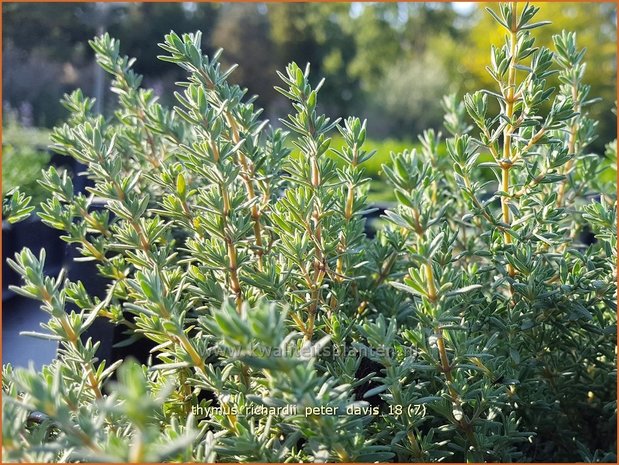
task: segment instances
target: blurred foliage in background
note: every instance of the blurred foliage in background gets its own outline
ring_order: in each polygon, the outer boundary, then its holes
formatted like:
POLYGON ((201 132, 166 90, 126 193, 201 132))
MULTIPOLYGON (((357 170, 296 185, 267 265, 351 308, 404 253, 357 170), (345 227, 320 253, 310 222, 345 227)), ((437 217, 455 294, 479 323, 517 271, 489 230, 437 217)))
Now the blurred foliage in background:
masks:
MULTIPOLYGON (((273 122, 284 114, 285 102, 271 88, 276 69, 283 69, 288 62, 312 63, 312 76, 325 76, 323 110, 333 116, 359 114, 369 118, 369 134, 376 139, 394 138, 413 141, 424 128, 441 128, 440 97, 451 92, 463 93, 472 89, 491 86, 491 78, 485 69, 490 44, 499 42, 503 33, 484 10, 485 4, 415 3, 318 3, 242 4, 168 3, 71 3, 49 4, 3 3, 3 106, 17 113, 21 125, 51 127, 65 116, 58 101, 64 93, 79 87, 98 99, 105 109, 114 99, 106 94, 107 78, 97 74, 92 53, 83 45, 93 36, 106 30, 121 41, 126 51, 138 58, 136 69, 145 76, 145 85, 154 88, 160 95, 173 95, 170 91, 181 77, 181 71, 154 58, 159 53, 156 44, 171 29, 180 32, 203 30, 203 50, 208 54, 225 46, 224 64, 243 63, 231 78, 259 96, 258 103, 273 122)), ((577 31, 579 44, 587 48, 586 82, 592 85, 591 95, 602 99, 592 110, 592 116, 600 121, 600 137, 593 147, 601 154, 606 143, 615 138, 616 119, 611 112, 616 97, 616 6, 611 3, 561 3, 540 3, 542 16, 555 19, 541 34, 540 45, 549 45, 551 35, 565 29, 577 31)))
POLYGON ((19 125, 14 114, 10 113, 5 115, 2 139, 3 143, 2 154, 2 193, 3 197, 14 188, 18 187, 32 197, 37 204, 46 198, 46 192, 37 182, 41 172, 48 164, 51 158, 47 146, 49 142, 49 135, 50 131, 38 128, 30 128, 19 125))
MULTIPOLYGON (((616 136, 616 120, 611 111, 616 99, 616 7, 615 3, 561 2, 559 3, 540 3, 540 17, 551 18, 552 23, 539 30, 536 45, 550 47, 552 44, 552 36, 559 33, 564 29, 577 32, 577 38, 579 45, 586 49, 587 69, 585 73, 585 82, 593 87, 589 98, 601 98, 600 102, 592 106, 590 110, 592 118, 600 121, 599 131, 601 139, 593 146, 599 151, 604 152, 600 148, 616 136)), ((459 51, 466 55, 468 59, 457 61, 464 78, 462 90, 467 91, 483 86, 489 87, 493 85, 492 77, 484 70, 488 57, 479 50, 490 50, 491 43, 502 43, 504 34, 488 14, 481 14, 471 29, 465 47, 459 51)), ((558 88, 558 81, 555 76, 549 80, 558 88)), ((493 9, 499 4, 487 4, 493 9)))

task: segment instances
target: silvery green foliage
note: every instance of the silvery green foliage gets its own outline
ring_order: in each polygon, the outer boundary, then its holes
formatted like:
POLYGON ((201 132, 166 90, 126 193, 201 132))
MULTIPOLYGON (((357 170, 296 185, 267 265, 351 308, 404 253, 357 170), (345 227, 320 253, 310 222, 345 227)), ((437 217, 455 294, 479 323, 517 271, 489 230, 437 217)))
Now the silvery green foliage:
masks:
POLYGON ((2 213, 2 218, 12 224, 13 223, 19 222, 27 218, 34 209, 36 207, 30 206, 31 196, 26 195, 17 188, 10 190, 3 198, 2 213))
MULTIPOLYGON (((374 154, 365 150, 366 124, 356 118, 333 121, 318 112, 319 85, 312 86, 308 70, 289 64, 278 90, 292 102, 293 113, 281 122, 289 132, 271 128, 242 89, 225 81, 230 73, 200 51, 200 34, 166 35, 161 58, 187 70, 173 109, 161 107, 152 91, 142 89, 131 59, 120 55, 118 42, 105 35, 91 42, 99 63, 112 76, 119 107, 111 120, 92 113, 93 101, 76 91, 64 100, 71 117, 53 133, 54 149, 86 164, 90 195, 74 194, 71 178, 49 167, 41 183, 53 196, 40 207, 43 222, 61 231, 108 280, 107 298, 93 298, 80 282, 43 276, 44 253, 20 252, 11 263, 25 281, 16 292, 39 301, 51 319, 36 336, 60 341, 59 358, 41 372, 3 367, 3 450, 5 459, 19 461, 458 461, 615 460, 616 214, 615 187, 599 181, 605 158, 586 151, 595 134, 595 123, 588 119, 589 89, 584 82, 584 56, 571 32, 555 37, 554 51, 534 46, 532 30, 544 24, 533 22, 537 7, 508 4, 491 13, 506 30, 506 44, 492 49, 490 70, 497 88, 443 101, 448 138, 429 130, 420 137, 421 149, 395 154, 384 172, 399 201, 372 240, 364 232, 368 184, 362 164, 374 154), (79 338, 99 316, 153 341, 152 364, 96 360, 97 342, 79 338), (346 142, 339 151, 329 147, 336 129, 346 142), (91 208, 94 196, 106 203, 104 211, 91 208), (595 236, 591 244, 580 239, 586 230, 595 236), (548 85, 553 74, 560 81, 558 90, 548 85), (334 408, 337 414, 319 413, 322 407, 334 408), (295 405, 295 413, 276 410, 295 405)), ((616 143, 608 146, 607 157, 616 157, 616 143)))

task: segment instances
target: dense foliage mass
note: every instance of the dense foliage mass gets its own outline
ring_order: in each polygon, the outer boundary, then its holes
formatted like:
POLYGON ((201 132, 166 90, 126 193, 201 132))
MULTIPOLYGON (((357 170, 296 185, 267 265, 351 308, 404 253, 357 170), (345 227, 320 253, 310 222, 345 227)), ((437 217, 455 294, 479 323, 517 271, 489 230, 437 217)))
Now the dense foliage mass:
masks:
MULTIPOLYGON (((11 263, 25 280, 18 293, 39 300, 51 319, 40 336, 60 341, 59 359, 39 372, 3 367, 3 450, 5 459, 28 461, 467 461, 616 460, 616 187, 599 181, 605 158, 586 149, 595 137, 596 123, 588 118, 589 88, 583 81, 584 57, 572 32, 554 36, 554 50, 536 47, 531 31, 545 24, 534 20, 537 7, 508 4, 490 13, 506 32, 505 44, 492 48, 489 69, 496 88, 444 100, 447 154, 438 153, 441 135, 429 130, 421 136, 422 150, 394 154, 384 171, 399 200, 373 238, 365 234, 368 182, 360 165, 374 154, 365 150, 366 124, 355 117, 333 122, 318 112, 317 96, 322 83, 312 86, 308 69, 289 64, 277 89, 292 102, 293 112, 283 123, 289 132, 270 127, 241 88, 228 84, 217 54, 210 58, 200 52, 200 34, 166 35, 161 59, 180 65, 188 74, 172 110, 159 105, 153 91, 142 89, 131 59, 120 55, 118 42, 105 35, 91 42, 100 66, 111 74, 120 105, 111 121, 92 112, 93 101, 76 91, 65 99, 70 121, 53 132, 54 148, 86 165, 91 197, 75 194, 71 178, 50 167, 41 182, 52 195, 39 213, 45 223, 60 230, 109 281, 105 299, 93 298, 81 283, 42 275, 45 254, 22 250, 11 263), (98 316, 126 327, 129 338, 144 337, 153 343, 151 363, 96 360, 96 341, 79 338, 98 316), (335 129, 344 137, 340 167, 327 155, 335 129), (547 77, 556 73, 562 85, 549 89, 547 77), (95 196, 106 204, 104 210, 91 208, 95 196), (299 149, 292 154, 286 145, 291 139, 299 149), (489 153, 491 162, 477 161, 489 153)), ((615 144, 605 156, 616 158, 615 144)), ((14 210, 25 206, 16 196, 14 210)))

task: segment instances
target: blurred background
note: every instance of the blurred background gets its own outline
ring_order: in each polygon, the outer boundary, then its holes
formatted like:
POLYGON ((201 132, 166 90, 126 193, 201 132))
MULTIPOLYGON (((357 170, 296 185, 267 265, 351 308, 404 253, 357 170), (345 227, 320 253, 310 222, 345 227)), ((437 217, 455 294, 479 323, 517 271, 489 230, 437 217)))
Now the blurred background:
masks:
MULTIPOLYGON (((327 78, 319 99, 324 112, 334 117, 354 114, 367 118, 371 143, 381 150, 374 166, 375 172, 391 151, 414 146, 423 128, 442 128, 441 96, 454 92, 460 95, 484 87, 495 90, 495 84, 485 70, 490 58, 490 45, 503 43, 503 33, 484 8, 495 4, 455 3, 134 3, 3 3, 3 192, 17 185, 36 190, 37 164, 48 164, 50 154, 39 149, 47 144, 48 129, 62 121, 66 113, 58 102, 62 95, 80 86, 87 95, 97 97, 99 110, 110 115, 116 99, 107 89, 108 77, 95 66, 88 40, 104 31, 121 40, 122 53, 138 58, 136 69, 145 76, 144 85, 155 89, 164 103, 172 104, 174 82, 185 79, 181 68, 158 60, 158 42, 172 29, 179 33, 203 30, 203 50, 209 54, 224 47, 223 64, 240 63, 231 79, 259 96, 258 104, 265 109, 265 117, 275 123, 289 111, 289 103, 272 89, 279 81, 274 71, 283 69, 288 62, 311 63, 314 79, 327 78)), ((600 136, 593 148, 601 154, 605 144, 616 137, 616 120, 612 111, 616 98, 616 20, 615 3, 542 3, 538 18, 552 20, 552 24, 534 31, 540 45, 551 46, 551 36, 565 29, 577 31, 579 45, 587 47, 587 81, 592 87, 591 97, 602 98, 592 111, 599 122, 600 136)))

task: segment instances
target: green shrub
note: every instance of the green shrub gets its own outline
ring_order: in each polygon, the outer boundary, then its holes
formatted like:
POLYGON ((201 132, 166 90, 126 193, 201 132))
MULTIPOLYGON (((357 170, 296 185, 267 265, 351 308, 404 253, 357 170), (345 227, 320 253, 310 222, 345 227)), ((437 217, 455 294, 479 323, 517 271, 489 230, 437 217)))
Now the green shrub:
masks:
POLYGON ((47 224, 62 230, 109 282, 104 300, 90 296, 81 283, 42 275, 44 257, 25 249, 10 263, 25 281, 16 291, 39 301, 51 319, 40 336, 60 341, 59 358, 40 372, 4 367, 3 450, 5 459, 32 461, 459 461, 614 461, 616 457, 616 186, 600 181, 603 159, 586 151, 595 134, 595 123, 587 118, 588 87, 582 82, 583 56, 570 33, 555 37, 555 51, 535 47, 531 31, 545 23, 533 22, 537 7, 508 4, 491 13, 506 30, 506 44, 493 48, 490 69, 498 88, 446 101, 446 156, 438 153, 442 142, 432 131, 422 134, 423 149, 396 153, 383 169, 398 202, 386 215, 386 224, 372 240, 363 234, 369 181, 363 166, 374 154, 365 148, 365 124, 355 117, 333 122, 316 111, 318 89, 295 63, 288 66, 279 91, 291 100, 294 111, 283 123, 292 134, 265 125, 240 87, 229 85, 217 59, 200 53, 200 34, 166 35, 161 59, 176 63, 188 72, 173 110, 159 106, 152 91, 142 89, 131 60, 119 54, 119 43, 106 35, 91 42, 100 65, 111 74, 120 105, 112 121, 91 113, 92 102, 78 91, 65 99, 71 119, 52 133, 55 149, 83 162, 94 185, 89 192, 107 202, 103 212, 91 208, 92 197, 74 194, 71 179, 48 168, 43 184, 52 195, 39 214, 47 224), (79 338, 98 316, 125 327, 131 338, 145 337, 154 343, 150 363, 96 360, 96 342, 79 338), (564 85, 548 90, 545 78, 556 71, 564 85), (331 136, 336 128, 345 142, 334 151, 331 136), (548 115, 537 110, 548 98, 554 102, 548 115), (501 105, 499 115, 488 110, 492 98, 501 105), (594 234, 594 243, 581 239, 583 230, 594 234), (294 157, 286 146, 291 139, 299 150, 294 157), (343 162, 338 166, 328 154, 334 152, 343 162))

